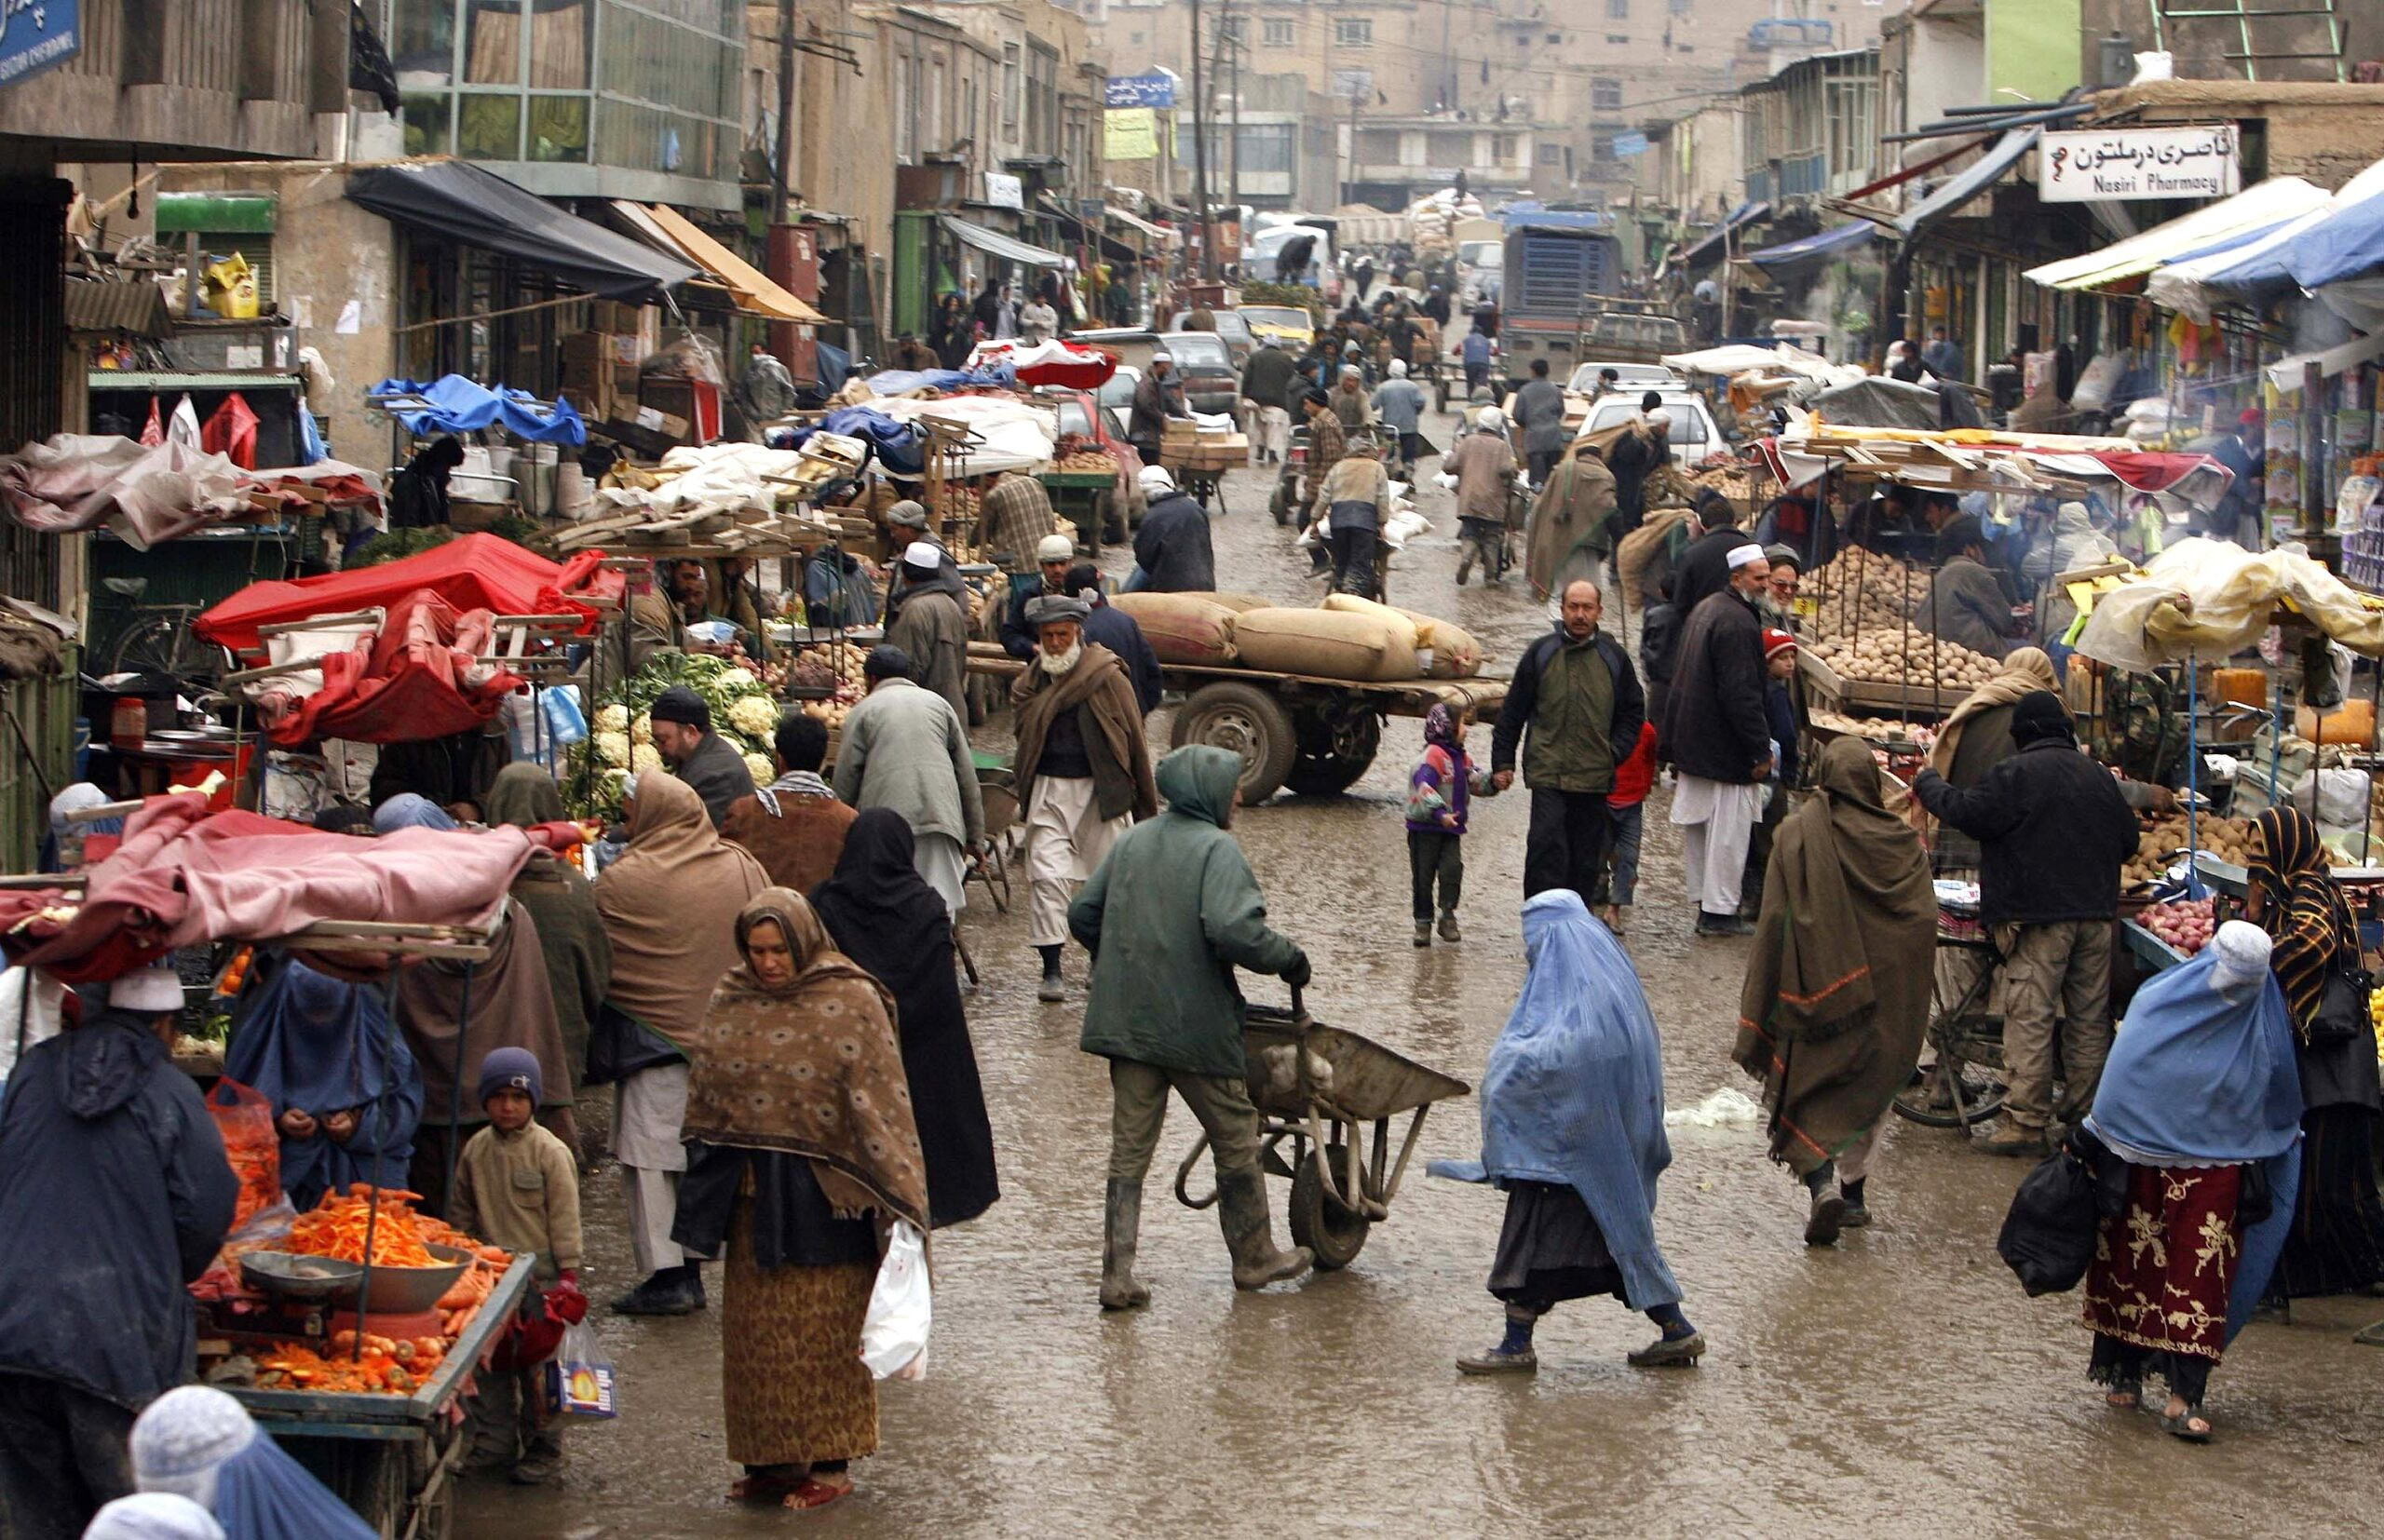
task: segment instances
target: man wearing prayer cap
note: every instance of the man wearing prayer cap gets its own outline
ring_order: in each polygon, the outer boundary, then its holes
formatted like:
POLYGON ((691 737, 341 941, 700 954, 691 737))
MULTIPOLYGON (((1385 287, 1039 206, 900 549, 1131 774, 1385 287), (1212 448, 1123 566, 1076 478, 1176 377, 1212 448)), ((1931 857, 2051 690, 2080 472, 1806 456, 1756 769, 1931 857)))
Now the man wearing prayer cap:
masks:
POLYGON ((902 816, 914 831, 914 867, 955 916, 965 905, 966 854, 981 843, 983 832, 982 802, 964 721, 945 697, 922 686, 914 676, 918 664, 904 649, 886 643, 871 650, 863 667, 870 693, 847 716, 834 766, 833 788, 837 798, 859 810, 887 806, 902 816))
POLYGON ((1760 810, 1762 784, 1774 771, 1772 735, 1766 706, 1768 675, 1755 598, 1766 589, 1769 566, 1761 546, 1743 540, 1724 552, 1727 587, 1703 598, 1686 617, 1659 731, 1660 748, 1679 770, 1671 819, 1682 831, 1687 890, 1699 908, 1696 934, 1701 937, 1744 935, 1753 928, 1738 915, 1750 838, 1760 810))
POLYGON ((667 766, 699 795, 716 830, 725 818, 730 804, 755 790, 751 772, 741 754, 715 731, 708 705, 687 686, 672 686, 657 698, 648 710, 654 745, 667 766))
POLYGON ((1015 576, 1010 580, 1009 602, 999 639, 1009 656, 1023 662, 1032 659, 1038 641, 1025 615, 1030 605, 1043 595, 1070 591, 1067 577, 1077 560, 1077 545, 1069 536, 1057 533, 1044 536, 1034 548, 1037 573, 1015 576))
POLYGON ((81 1023, 28 1049, 10 1077, 0 1136, 0 1506, 8 1535, 25 1540, 74 1540, 103 1505, 134 1490, 126 1451, 137 1410, 192 1375, 196 1320, 186 1286, 209 1266, 234 1218, 239 1185, 200 1091, 169 1056, 184 992, 171 967, 141 967, 108 983, 102 1006, 88 986, 81 1023))
POLYGON ((964 724, 968 721, 966 672, 970 597, 955 564, 944 551, 925 540, 914 540, 901 553, 900 581, 889 599, 886 640, 908 654, 917 669, 917 682, 949 702, 964 724))
POLYGON ((2010 733, 2018 750, 1992 766, 1971 788, 1957 789, 1930 768, 1916 777, 1913 793, 1930 815, 1980 842, 1981 913, 2004 958, 2004 1060, 2010 1090, 2002 1120, 1995 1134, 1973 1146, 1991 1154, 2035 1156, 2089 1108, 2113 1036, 2109 1003, 2113 929, 2123 864, 2135 853, 2139 826, 2111 774, 2078 750, 2068 709, 2056 694, 2034 689, 2013 703, 2010 733), (2056 1040, 2063 1094, 2053 1101, 2056 1040))
POLYGON ((1075 596, 1043 596, 1029 605, 1027 618, 1037 631, 1038 652, 1012 687, 1018 745, 1014 771, 1016 793, 1026 820, 1030 939, 1042 962, 1038 999, 1053 1003, 1066 996, 1060 964, 1069 934, 1066 912, 1077 887, 1090 878, 1131 818, 1154 817, 1158 803, 1140 705, 1123 662, 1105 646, 1083 640, 1090 605, 1075 596))

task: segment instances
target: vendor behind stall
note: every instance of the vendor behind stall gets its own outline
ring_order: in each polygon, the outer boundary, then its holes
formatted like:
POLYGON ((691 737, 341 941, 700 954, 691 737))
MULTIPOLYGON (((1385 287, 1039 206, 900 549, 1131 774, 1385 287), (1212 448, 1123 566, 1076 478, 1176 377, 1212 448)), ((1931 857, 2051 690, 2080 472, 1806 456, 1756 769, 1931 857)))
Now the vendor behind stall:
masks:
POLYGON ((80 1025, 29 1049, 0 1104, 0 1234, 10 1238, 0 1257, 0 1507, 14 1540, 74 1540, 101 1506, 133 1490, 127 1447, 137 1410, 192 1374, 195 1333, 192 1300, 183 1286, 207 1269, 233 1220, 239 1186, 197 1087, 168 1057, 183 988, 170 967, 150 967, 112 981, 103 1007, 88 1010, 80 1025))
POLYGON ((224 1061, 224 1074, 270 1099, 279 1141, 280 1183, 296 1209, 311 1209, 328 1190, 343 1191, 359 1180, 392 1187, 406 1182, 423 1104, 422 1082, 410 1049, 393 1036, 380 985, 359 985, 317 971, 292 955, 262 953, 238 1005, 238 1018, 224 1061))
POLYGON ((754 791, 752 774, 741 755, 714 731, 709 706, 688 687, 680 684, 664 691, 648 709, 654 746, 670 769, 698 793, 717 830, 733 802, 754 791))
POLYGON ((1004 472, 983 491, 980 503, 979 543, 987 560, 1009 571, 1021 570, 1040 541, 1057 532, 1057 520, 1046 491, 1034 477, 1018 471, 1004 472))
POLYGON ((2012 608, 2001 584, 1984 563, 1985 536, 1977 518, 1959 514, 1938 530, 1937 547, 1941 564, 1927 591, 1915 603, 1911 618, 1917 629, 1999 661, 2012 650, 2012 608))

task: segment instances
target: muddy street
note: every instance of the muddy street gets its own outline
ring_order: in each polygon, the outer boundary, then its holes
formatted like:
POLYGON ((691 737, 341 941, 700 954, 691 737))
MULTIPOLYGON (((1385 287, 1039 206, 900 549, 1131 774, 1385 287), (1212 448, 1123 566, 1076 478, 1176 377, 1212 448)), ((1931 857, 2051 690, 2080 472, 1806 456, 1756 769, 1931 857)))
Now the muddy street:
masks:
MULTIPOLYGON (((1214 1533, 1501 1534, 2341 1533, 2370 1530, 2384 1489, 2384 1353, 2349 1341, 2384 1300, 2314 1301, 2249 1329, 2211 1383, 2217 1443, 2195 1449, 2163 1437, 2151 1417, 2108 1411, 2084 1374, 2089 1344, 2075 1292, 2030 1302, 1994 1253, 1994 1236, 2024 1165, 1970 1154, 1957 1134, 1895 1124, 1869 1182, 1875 1223, 1825 1250, 1802 1246, 1803 1191, 1767 1160, 1758 1126, 1675 1127, 1657 1229, 1711 1352, 1695 1371, 1632 1371, 1622 1359, 1653 1328, 1609 1299, 1565 1304, 1540 1325, 1537 1378, 1461 1379, 1452 1359, 1497 1340, 1501 1311, 1483 1288, 1502 1215, 1494 1191, 1424 1178, 1424 1161, 1477 1153, 1476 1107, 1467 1099, 1432 1113, 1406 1182, 1352 1267, 1255 1296, 1235 1294, 1213 1212, 1184 1209, 1167 1189, 1197 1128, 1175 1105, 1146 1199, 1140 1273, 1156 1296, 1147 1311, 1106 1317, 1094 1305, 1109 1101, 1105 1064, 1077 1051, 1085 957, 1071 949, 1066 1004, 1037 1005, 1021 871, 1007 917, 974 886, 961 934, 986 977, 968 1006, 1001 1159, 1002 1200, 981 1221, 936 1236, 935 1331, 925 1381, 881 1386, 882 1452, 856 1466, 857 1495, 817 1516, 740 1508, 726 1499, 715 1268, 712 1310, 682 1319, 622 1319, 601 1306, 632 1278, 618 1173, 608 1165, 588 1182, 590 1317, 619 1367, 620 1420, 570 1430, 562 1484, 535 1491, 480 1481, 462 1495, 458 1533, 527 1540, 608 1536, 1214 1533)), ((1411 947, 1401 800, 1421 727, 1394 719, 1373 768, 1346 796, 1277 799, 1235 822, 1278 925, 1314 960, 1311 1012, 1472 1082, 1523 977, 1519 925, 1524 796, 1477 803, 1467 855, 1463 943, 1411 947)), ((1745 1079, 1727 1060, 1746 942, 1694 939, 1663 790, 1658 790, 1629 941, 1664 1034, 1667 1105, 1685 1110, 1745 1079)), ((1496 653, 1498 672, 1548 620, 1515 574, 1502 588, 1455 588, 1456 524, 1446 494, 1425 485, 1435 527, 1392 563, 1390 599, 1461 622, 1496 653)), ((1229 476, 1230 512, 1213 520, 1219 586, 1299 603, 1320 593, 1266 509, 1271 468, 1229 476)), ((1280 1002, 1277 980, 1244 979, 1253 1000, 1280 1002)), ((1280 1240, 1287 1182, 1269 1182, 1280 1240)), ((981 739, 1008 749, 1006 720, 981 739)), ((1445 446, 1454 419, 1426 425, 1445 446)), ((1149 724, 1164 749, 1170 711, 1149 724)))

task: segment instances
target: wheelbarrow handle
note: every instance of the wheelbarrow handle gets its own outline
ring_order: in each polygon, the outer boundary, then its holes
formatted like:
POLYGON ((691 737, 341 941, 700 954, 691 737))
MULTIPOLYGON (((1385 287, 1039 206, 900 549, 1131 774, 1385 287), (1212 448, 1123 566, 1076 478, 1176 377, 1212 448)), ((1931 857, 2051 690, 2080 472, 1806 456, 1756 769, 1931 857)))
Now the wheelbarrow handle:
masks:
POLYGON ((1304 1003, 1302 986, 1293 984, 1290 988, 1291 1002, 1290 1006, 1291 1014, 1295 1021, 1304 1021, 1307 1018, 1304 1003))

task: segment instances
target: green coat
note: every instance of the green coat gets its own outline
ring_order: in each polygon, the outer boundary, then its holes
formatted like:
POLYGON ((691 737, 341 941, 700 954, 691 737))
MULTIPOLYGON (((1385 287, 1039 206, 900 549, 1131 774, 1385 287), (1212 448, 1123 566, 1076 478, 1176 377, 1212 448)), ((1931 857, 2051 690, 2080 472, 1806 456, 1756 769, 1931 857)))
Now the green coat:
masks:
POLYGON ((1237 842, 1226 828, 1241 766, 1239 758, 1226 750, 1195 745, 1171 752, 1157 767, 1157 783, 1167 810, 1127 830, 1070 906, 1070 931, 1096 956, 1080 1044, 1086 1052, 1205 1075, 1244 1078, 1243 1001, 1233 976, 1236 966, 1269 975, 1285 973, 1302 956, 1296 945, 1266 925, 1264 898, 1237 842))

